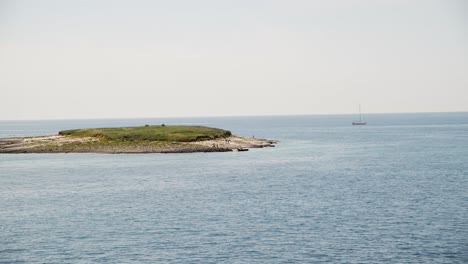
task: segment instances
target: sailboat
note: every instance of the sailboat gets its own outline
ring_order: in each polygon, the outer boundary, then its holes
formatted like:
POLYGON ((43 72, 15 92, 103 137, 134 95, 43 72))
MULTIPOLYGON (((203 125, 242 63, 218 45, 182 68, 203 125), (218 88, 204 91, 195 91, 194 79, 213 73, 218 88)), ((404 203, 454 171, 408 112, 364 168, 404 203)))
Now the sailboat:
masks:
POLYGON ((359 119, 358 121, 354 121, 353 120, 352 125, 366 125, 367 123, 366 121, 362 119, 361 109, 361 105, 359 105, 359 119))

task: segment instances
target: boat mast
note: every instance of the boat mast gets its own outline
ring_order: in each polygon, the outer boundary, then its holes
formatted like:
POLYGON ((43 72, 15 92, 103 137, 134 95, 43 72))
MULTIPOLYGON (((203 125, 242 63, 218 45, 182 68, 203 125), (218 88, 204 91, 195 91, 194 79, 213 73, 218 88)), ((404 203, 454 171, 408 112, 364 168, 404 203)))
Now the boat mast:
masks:
POLYGON ((359 121, 362 121, 361 109, 361 105, 359 103, 359 117, 360 115, 359 121))

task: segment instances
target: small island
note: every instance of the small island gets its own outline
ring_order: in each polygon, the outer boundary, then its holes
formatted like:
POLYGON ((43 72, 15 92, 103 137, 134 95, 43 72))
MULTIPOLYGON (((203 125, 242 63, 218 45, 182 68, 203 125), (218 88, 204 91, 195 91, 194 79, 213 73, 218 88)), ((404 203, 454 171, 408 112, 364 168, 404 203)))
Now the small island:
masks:
POLYGON ((0 139, 0 153, 107 153, 111 154, 124 153, 177 153, 210 152, 244 151, 253 148, 273 147, 277 142, 272 140, 242 137, 233 135, 230 131, 221 129, 201 126, 168 126, 164 125, 148 125, 137 127, 102 128, 79 129, 59 131, 58 135, 27 137, 5 138, 0 139))

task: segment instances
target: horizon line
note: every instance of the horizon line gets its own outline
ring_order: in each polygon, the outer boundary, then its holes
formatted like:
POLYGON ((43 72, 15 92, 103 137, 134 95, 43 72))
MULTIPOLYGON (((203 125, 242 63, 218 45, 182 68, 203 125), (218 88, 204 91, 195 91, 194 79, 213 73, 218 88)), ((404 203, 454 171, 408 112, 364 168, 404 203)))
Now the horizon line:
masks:
MULTIPOLYGON (((324 114, 268 114, 246 115, 222 115, 200 116, 165 116, 129 117, 109 117, 87 118, 49 118, 27 119, 0 119, 0 122, 13 121, 49 121, 72 120, 107 120, 130 119, 155 119, 159 118, 164 119, 171 119, 194 118, 220 118, 224 117, 228 118, 243 117, 276 117, 299 116, 325 116, 348 115, 354 115, 357 113, 326 113, 324 114)), ((468 113, 468 111, 416 111, 414 112, 377 112, 367 113, 364 115, 392 114, 418 114, 451 113, 468 113)))

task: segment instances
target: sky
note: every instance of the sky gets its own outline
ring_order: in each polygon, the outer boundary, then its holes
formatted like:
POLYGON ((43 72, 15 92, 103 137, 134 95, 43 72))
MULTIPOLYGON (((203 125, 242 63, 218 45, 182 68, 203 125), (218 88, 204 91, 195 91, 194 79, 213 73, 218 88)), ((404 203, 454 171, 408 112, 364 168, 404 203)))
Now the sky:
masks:
POLYGON ((73 1, 51 0, 0 0, 0 120, 159 117, 329 114, 356 113, 360 103, 365 113, 426 112, 468 111, 468 0, 329 0, 325 1, 303 0, 177 0, 167 1, 77 0, 73 1))

